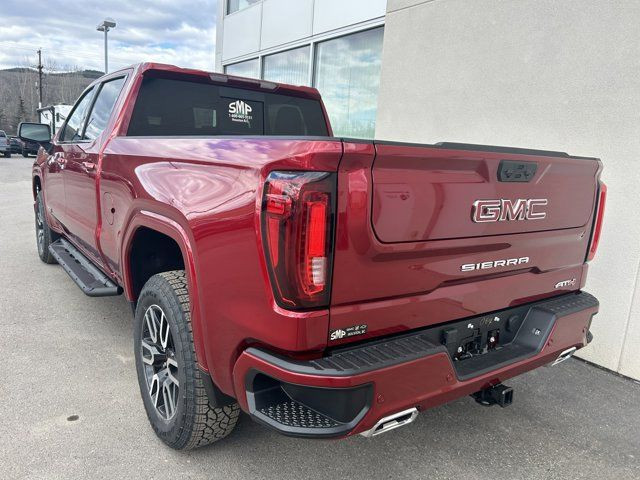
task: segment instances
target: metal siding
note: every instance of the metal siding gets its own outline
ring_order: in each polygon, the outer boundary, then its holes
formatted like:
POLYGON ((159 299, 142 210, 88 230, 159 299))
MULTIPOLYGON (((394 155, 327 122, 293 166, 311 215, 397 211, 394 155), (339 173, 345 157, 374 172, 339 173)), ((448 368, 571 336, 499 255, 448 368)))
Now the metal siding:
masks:
POLYGON ((265 0, 263 6, 262 29, 262 39, 260 49, 266 49, 281 45, 307 37, 312 36, 311 27, 313 19, 313 0, 265 0))

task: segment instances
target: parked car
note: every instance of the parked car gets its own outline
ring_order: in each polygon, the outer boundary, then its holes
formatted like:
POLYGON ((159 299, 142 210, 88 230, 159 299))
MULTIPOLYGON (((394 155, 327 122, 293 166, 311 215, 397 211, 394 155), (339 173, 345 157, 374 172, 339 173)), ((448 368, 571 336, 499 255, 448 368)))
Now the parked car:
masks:
POLYGON ((37 155, 39 147, 39 146, 38 142, 31 141, 27 140, 22 140, 22 147, 21 152, 22 156, 26 158, 30 155, 37 155))
POLYGON ((23 143, 22 142, 18 137, 14 136, 9 136, 9 141, 12 153, 21 153, 22 151, 22 147, 23 143))
POLYGON ((5 132, 6 131, 0 130, 0 154, 1 154, 5 157, 11 157, 11 148, 8 137, 7 136, 5 132))
POLYGON ((100 77, 83 92, 62 129, 50 140, 49 125, 21 124, 21 139, 43 144, 32 171, 38 254, 45 263, 59 263, 87 296, 125 295, 134 310, 134 353, 142 400, 155 433, 175 449, 195 448, 222 439, 234 429, 241 409, 257 421, 283 434, 311 438, 374 436, 412 422, 419 412, 470 394, 482 405, 510 405, 514 391, 500 382, 543 365, 558 364, 591 341, 590 325, 599 301, 582 289, 599 241, 606 195, 601 160, 559 152, 451 143, 429 145, 335 138, 317 90, 154 64, 143 64, 100 77))

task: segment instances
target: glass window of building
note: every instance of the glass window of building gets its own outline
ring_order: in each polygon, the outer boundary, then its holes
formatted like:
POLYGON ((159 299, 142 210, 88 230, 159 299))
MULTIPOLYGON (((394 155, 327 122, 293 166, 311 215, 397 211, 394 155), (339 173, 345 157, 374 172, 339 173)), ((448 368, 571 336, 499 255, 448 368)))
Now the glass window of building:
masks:
POLYGON ((228 0, 227 5, 227 14, 230 14, 248 7, 252 5, 260 2, 262 0, 228 0))
POLYGON ((315 85, 321 93, 329 115, 335 135, 362 138, 373 138, 375 133, 375 124, 380 74, 383 37, 383 27, 370 30, 322 42, 317 45, 315 64, 315 85))
POLYGON ((310 53, 309 46, 302 47, 271 55, 265 56, 263 60, 263 78, 270 81, 298 85, 308 85, 310 53))
POLYGON ((259 66, 259 62, 258 58, 246 61, 225 66, 224 70, 226 74, 243 77, 254 78, 260 78, 259 66))

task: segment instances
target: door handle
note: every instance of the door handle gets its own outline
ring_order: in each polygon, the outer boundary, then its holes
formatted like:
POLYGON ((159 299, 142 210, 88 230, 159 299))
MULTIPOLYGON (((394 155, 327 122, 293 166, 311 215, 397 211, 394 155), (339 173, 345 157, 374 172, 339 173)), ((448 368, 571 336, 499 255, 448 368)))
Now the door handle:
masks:
POLYGON ((93 171, 95 168, 95 163, 87 161, 83 161, 82 164, 85 170, 88 171, 93 171))

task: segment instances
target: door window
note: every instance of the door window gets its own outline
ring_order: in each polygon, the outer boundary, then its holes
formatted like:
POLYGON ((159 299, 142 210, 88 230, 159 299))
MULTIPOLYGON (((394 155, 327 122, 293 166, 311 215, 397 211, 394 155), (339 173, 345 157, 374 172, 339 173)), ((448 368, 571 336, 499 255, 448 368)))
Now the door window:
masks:
POLYGON ((82 131, 87 111, 91 103, 95 89, 93 87, 86 92, 76 104, 67 122, 61 135, 61 141, 66 142, 73 142, 81 140, 82 131))
POLYGON ((109 120, 116 101, 126 78, 122 77, 105 82, 102 86, 99 92, 88 120, 83 139, 88 140, 94 140, 103 132, 109 120))

